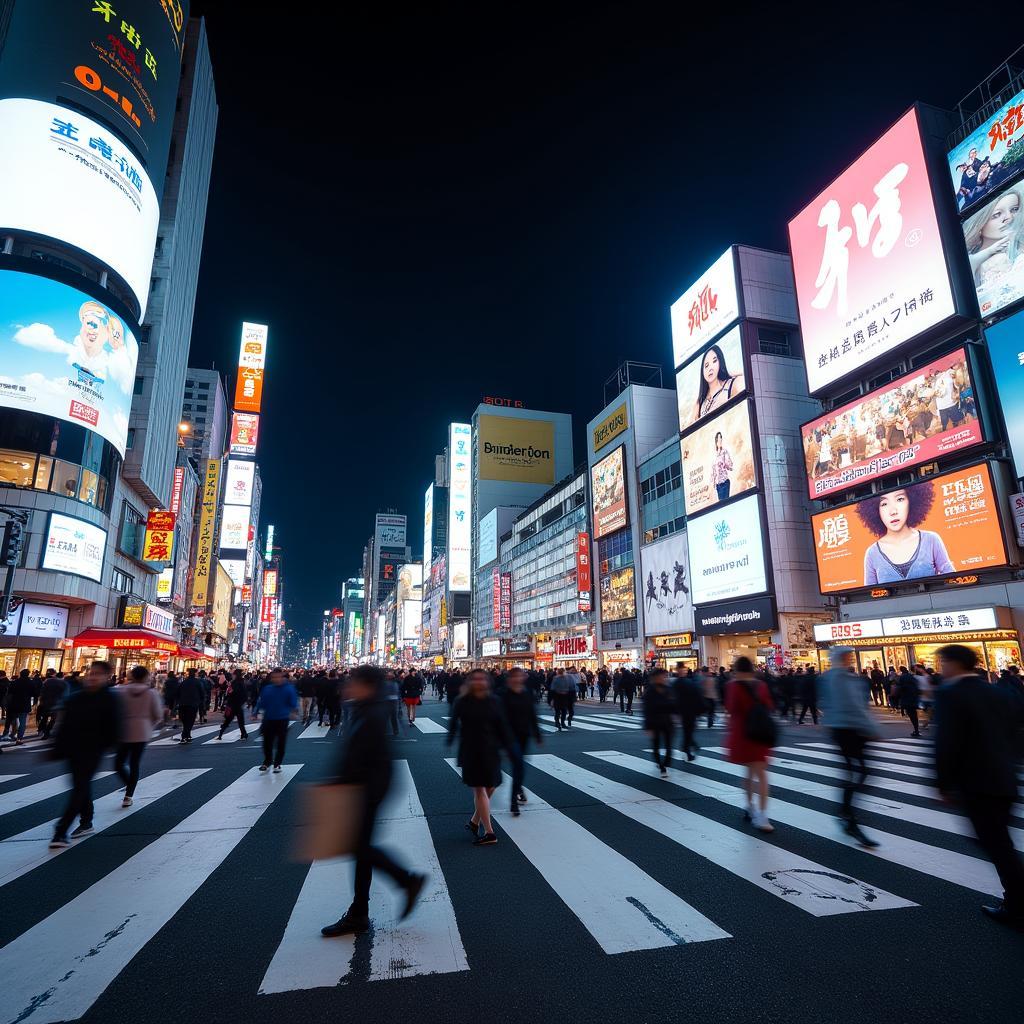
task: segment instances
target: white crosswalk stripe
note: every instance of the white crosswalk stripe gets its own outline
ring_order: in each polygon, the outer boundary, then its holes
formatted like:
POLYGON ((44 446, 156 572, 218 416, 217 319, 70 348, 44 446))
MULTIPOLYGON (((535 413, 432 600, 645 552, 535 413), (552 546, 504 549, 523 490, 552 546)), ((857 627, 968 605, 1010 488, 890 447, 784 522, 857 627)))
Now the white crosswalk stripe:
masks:
POLYGON ((445 734, 447 731, 446 727, 426 717, 418 716, 413 724, 420 731, 426 734, 445 734))
POLYGON ((311 723, 299 734, 298 739, 317 739, 326 737, 330 731, 330 725, 320 725, 316 723, 311 723))
MULTIPOLYGON (((905 752, 901 750, 882 743, 870 742, 867 747, 867 751, 876 757, 889 760, 920 764, 934 764, 934 758, 922 752, 921 754, 905 752)), ((837 751, 839 747, 834 743, 816 742, 814 743, 800 744, 801 749, 823 749, 837 751)))
POLYGON ((622 720, 609 721, 609 716, 597 714, 588 714, 584 715, 577 713, 574 718, 574 722, 581 720, 585 722, 608 725, 613 725, 618 728, 629 730, 642 730, 642 724, 636 721, 622 720))
MULTIPOLYGON (((935 773, 933 768, 919 767, 903 763, 881 761, 876 759, 866 759, 865 764, 870 768, 897 774, 907 775, 919 778, 934 779, 935 773)), ((845 760, 842 755, 827 751, 815 750, 804 747, 779 746, 773 749, 773 754, 780 753, 801 756, 814 759, 845 764, 845 760)))
MULTIPOLYGON (((220 725, 208 725, 191 729, 191 736, 193 740, 199 739, 201 737, 211 735, 219 731, 220 725)), ((159 747, 179 745, 181 735, 180 732, 174 735, 151 743, 150 747, 159 747)))
MULTIPOLYGON (((61 775, 60 776, 26 786, 8 793, 0 794, 0 815, 8 814, 67 791, 71 788, 71 775, 61 775)), ((108 772, 97 773, 96 778, 102 778, 108 776, 113 772, 108 772)))
MULTIPOLYGON (((577 721, 574 718, 572 728, 576 728, 583 731, 611 731, 612 725, 604 726, 596 725, 577 721)), ((556 723, 556 719, 552 716, 546 715, 538 715, 541 721, 549 723, 556 723)))
MULTIPOLYGON (((731 937, 725 931, 572 819, 557 810, 528 790, 529 801, 518 818, 498 811, 492 814, 510 839, 601 946, 609 954, 731 937)), ((509 793, 510 779, 504 775, 503 793, 509 793)), ((457 771, 454 758, 446 761, 457 771)))
POLYGON ((186 819, 4 948, 6 1001, 0 1019, 13 1024, 31 1019, 34 1024, 47 1024, 80 1018, 133 958, 193 895, 198 884, 225 860, 300 769, 302 765, 285 765, 281 775, 264 776, 252 768, 186 819))

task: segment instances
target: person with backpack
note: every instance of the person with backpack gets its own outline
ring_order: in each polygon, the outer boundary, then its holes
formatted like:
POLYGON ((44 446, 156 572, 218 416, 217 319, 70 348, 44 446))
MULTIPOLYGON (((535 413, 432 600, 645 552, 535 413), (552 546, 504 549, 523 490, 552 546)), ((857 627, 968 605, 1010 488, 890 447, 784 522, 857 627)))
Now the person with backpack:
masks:
POLYGON ((745 789, 747 796, 747 806, 743 816, 760 831, 768 833, 775 830, 767 815, 769 787, 767 772, 768 758, 777 738, 777 726, 771 715, 772 701, 769 689, 765 683, 754 676, 752 663, 748 657, 742 656, 734 661, 732 677, 726 686, 725 703, 729 716, 727 745, 731 762, 746 765, 745 789))

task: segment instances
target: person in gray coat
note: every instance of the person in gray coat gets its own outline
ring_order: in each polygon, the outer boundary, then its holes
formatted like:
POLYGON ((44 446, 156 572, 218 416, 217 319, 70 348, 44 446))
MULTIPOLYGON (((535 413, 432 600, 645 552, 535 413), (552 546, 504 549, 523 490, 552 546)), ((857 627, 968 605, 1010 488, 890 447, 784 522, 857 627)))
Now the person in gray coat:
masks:
POLYGON ((844 784, 841 820, 844 831, 864 848, 876 848, 879 844, 864 833, 856 819, 853 801, 855 795, 863 790, 869 773, 865 762, 865 747, 869 740, 877 738, 878 732, 868 710, 870 695, 870 681, 854 671, 854 651, 848 647, 835 647, 830 650, 830 669, 820 678, 818 686, 818 699, 834 739, 846 763, 847 778, 844 784))
POLYGON ((115 752, 114 769, 126 787, 122 807, 132 806, 134 793, 139 780, 142 754, 155 729, 163 721, 163 711, 160 698, 151 683, 149 670, 140 664, 131 670, 125 683, 114 688, 120 709, 120 731, 119 744, 115 752))

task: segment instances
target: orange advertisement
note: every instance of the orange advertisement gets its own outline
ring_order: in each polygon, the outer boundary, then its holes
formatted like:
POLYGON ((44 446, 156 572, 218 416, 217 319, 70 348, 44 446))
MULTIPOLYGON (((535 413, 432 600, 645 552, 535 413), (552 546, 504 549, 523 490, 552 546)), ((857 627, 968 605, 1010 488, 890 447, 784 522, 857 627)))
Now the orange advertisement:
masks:
POLYGON ((234 403, 235 412, 259 413, 261 408, 263 380, 263 369, 239 366, 234 403))
POLYGON ((948 474, 944 474, 811 516, 821 592, 826 594, 925 579, 933 579, 1003 566, 1008 562, 990 467, 985 462, 948 474))

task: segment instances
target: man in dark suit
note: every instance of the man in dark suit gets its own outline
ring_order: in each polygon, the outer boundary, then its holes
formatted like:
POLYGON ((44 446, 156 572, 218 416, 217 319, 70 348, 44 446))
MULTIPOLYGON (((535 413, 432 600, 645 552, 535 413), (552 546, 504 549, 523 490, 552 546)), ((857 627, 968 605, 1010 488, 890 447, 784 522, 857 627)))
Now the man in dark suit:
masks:
POLYGON ((954 792, 974 830, 978 841, 996 869, 1005 892, 1001 905, 982 907, 984 913, 1003 923, 1024 927, 1024 866, 1010 839, 1009 822, 1017 791, 1013 746, 1016 712, 1004 693, 977 674, 977 658, 972 648, 953 644, 939 650, 939 668, 945 682, 935 694, 935 753, 938 787, 945 800, 952 800, 954 792))

